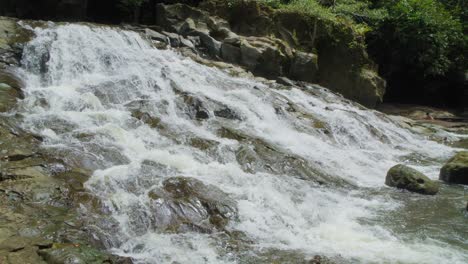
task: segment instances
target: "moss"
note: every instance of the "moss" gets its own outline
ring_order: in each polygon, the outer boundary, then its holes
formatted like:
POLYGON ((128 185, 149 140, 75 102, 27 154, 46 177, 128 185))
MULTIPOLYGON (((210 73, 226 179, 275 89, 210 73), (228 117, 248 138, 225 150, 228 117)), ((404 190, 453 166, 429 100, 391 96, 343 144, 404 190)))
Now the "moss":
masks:
POLYGON ((458 153, 447 162, 442 168, 440 172, 440 179, 447 182, 452 183, 463 184, 468 185, 468 151, 463 151, 458 153))
POLYGON ((385 182, 385 184, 389 186, 394 187, 401 189, 405 189, 412 192, 428 195, 433 195, 437 193, 439 189, 438 184, 431 180, 426 176, 420 172, 404 165, 399 164, 391 168, 388 172, 385 182))

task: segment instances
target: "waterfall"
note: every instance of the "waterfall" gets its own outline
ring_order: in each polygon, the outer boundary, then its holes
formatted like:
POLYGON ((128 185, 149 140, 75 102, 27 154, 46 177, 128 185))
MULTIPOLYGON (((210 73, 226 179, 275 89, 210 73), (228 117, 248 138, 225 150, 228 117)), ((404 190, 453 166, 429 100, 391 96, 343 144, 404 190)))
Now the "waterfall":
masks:
MULTIPOLYGON (((420 170, 436 180, 441 163, 455 151, 403 128, 383 114, 363 108, 317 85, 286 87, 252 78, 235 77, 222 70, 201 65, 172 50, 157 50, 138 33, 109 27, 72 24, 35 28, 36 37, 24 48, 22 68, 17 70, 25 81, 25 99, 21 102, 19 111, 24 115, 23 128, 44 137, 43 148, 51 151, 69 163, 92 173, 85 189, 98 197, 107 211, 106 216, 94 215, 92 211, 83 209, 84 216, 94 219, 95 234, 113 253, 132 257, 136 263, 262 263, 262 258, 269 254, 292 253, 308 260, 317 254, 340 258, 358 263, 463 263, 468 257, 466 236, 453 238, 455 232, 423 233, 405 233, 397 223, 408 199, 401 197, 407 195, 384 186, 385 175, 389 168, 398 163, 405 163, 420 170), (194 178, 205 186, 208 193, 216 188, 233 204, 232 215, 224 230, 213 228, 209 230, 189 228, 170 233, 164 224, 167 214, 163 198, 152 196, 174 177, 194 178)), ((178 201, 183 214, 189 218, 196 212, 198 216, 203 208, 195 202, 186 207, 178 201)), ((412 196, 412 201, 424 198, 412 196)))

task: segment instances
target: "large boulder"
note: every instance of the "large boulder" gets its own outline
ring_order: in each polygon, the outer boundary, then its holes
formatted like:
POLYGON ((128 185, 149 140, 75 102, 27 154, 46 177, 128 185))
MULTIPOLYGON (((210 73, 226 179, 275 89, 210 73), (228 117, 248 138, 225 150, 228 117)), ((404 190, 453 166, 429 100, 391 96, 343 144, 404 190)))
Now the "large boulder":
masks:
POLYGON ((315 54, 298 51, 296 51, 293 58, 290 69, 289 76, 294 79, 301 81, 312 82, 316 82, 317 80, 318 65, 317 61, 317 57, 315 54))
POLYGON ((236 203, 225 193, 214 186, 206 185, 200 181, 194 178, 184 177, 167 178, 163 183, 161 188, 155 189, 149 192, 149 197, 152 202, 150 206, 153 212, 153 217, 152 221, 157 229, 169 232, 181 232, 194 231, 210 233, 216 230, 222 230, 226 225, 230 219, 236 217, 237 213, 236 203))
POLYGON ((442 168, 439 176, 440 180, 450 183, 452 183, 468 185, 468 151, 464 151, 458 153, 447 162, 442 168))
POLYGON ((404 189, 413 192, 428 195, 433 195, 437 193, 439 189, 439 185, 420 172, 414 169, 404 165, 399 164, 391 168, 388 172, 386 177, 385 184, 391 187, 395 187, 400 189, 404 189))

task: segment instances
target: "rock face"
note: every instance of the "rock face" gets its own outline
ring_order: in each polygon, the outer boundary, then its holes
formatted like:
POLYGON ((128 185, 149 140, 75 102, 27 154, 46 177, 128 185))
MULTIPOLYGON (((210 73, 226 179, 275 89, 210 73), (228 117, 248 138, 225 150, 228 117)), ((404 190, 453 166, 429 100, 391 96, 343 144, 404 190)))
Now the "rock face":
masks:
POLYGON ((440 172, 440 177, 439 175, 440 180, 450 183, 452 183, 468 185, 468 151, 464 151, 460 152, 450 159, 442 168, 440 172))
POLYGON ((283 64, 283 68, 287 69, 285 75, 290 78, 301 81, 316 82, 368 107, 374 107, 382 101, 386 84, 384 80, 378 76, 375 64, 370 60, 366 51, 364 36, 356 32, 349 26, 303 15, 292 11, 276 11, 256 1, 237 1, 233 3, 226 1, 213 0, 202 2, 201 8, 226 20, 233 31, 240 35, 263 37, 280 40, 293 51, 293 57, 289 57, 283 64))
POLYGON ((221 59, 228 62, 242 65, 255 74, 274 79, 280 76, 291 76, 297 80, 310 81, 316 80, 317 68, 317 56, 313 54, 297 51, 290 48, 288 44, 279 38, 267 37, 240 36, 232 31, 228 22, 223 19, 210 16, 207 12, 183 4, 167 5, 161 4, 157 6, 157 25, 162 27, 169 31, 176 32, 188 38, 199 38, 198 49, 216 59, 221 59))
POLYGON ((418 171, 404 165, 399 164, 391 168, 388 172, 386 177, 385 184, 391 187, 395 187, 401 189, 405 189, 412 192, 429 195, 433 195, 437 193, 439 188, 438 184, 431 180, 426 176, 418 171))

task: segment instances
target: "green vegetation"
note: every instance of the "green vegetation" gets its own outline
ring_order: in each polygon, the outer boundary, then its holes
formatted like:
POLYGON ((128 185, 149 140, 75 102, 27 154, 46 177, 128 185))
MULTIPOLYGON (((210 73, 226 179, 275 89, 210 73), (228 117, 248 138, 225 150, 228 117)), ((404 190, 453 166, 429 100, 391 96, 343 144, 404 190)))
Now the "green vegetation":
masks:
POLYGON ((128 13, 132 13, 132 15, 134 23, 138 23, 139 21, 141 9, 141 6, 145 3, 149 1, 150 0, 119 0, 120 6, 120 7, 123 11, 128 13))
POLYGON ((413 67, 413 72, 424 76, 437 75, 443 75, 453 68, 461 66, 463 53, 455 51, 465 46, 461 21, 446 9, 442 3, 434 0, 403 0, 387 6, 389 14, 387 17, 378 23, 374 33, 375 45, 378 47, 391 47, 391 52, 399 54, 400 58, 399 64, 405 65, 413 67))
MULTIPOLYGON (((439 87, 435 88, 430 83, 436 79, 440 82, 452 83, 448 86, 460 85, 460 80, 468 64, 466 56, 468 37, 468 1, 464 0, 255 0, 278 10, 295 12, 312 18, 349 26, 359 35, 365 34, 369 53, 380 66, 380 74, 389 81, 389 91, 391 95, 393 90, 402 90, 397 96, 403 96, 408 92, 414 96, 419 96, 429 90, 442 90, 447 88, 439 87), (411 82, 394 81, 394 80, 411 78, 411 82)), ((437 92, 426 96, 431 97, 438 97, 437 92)))

